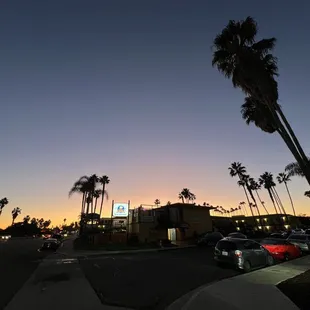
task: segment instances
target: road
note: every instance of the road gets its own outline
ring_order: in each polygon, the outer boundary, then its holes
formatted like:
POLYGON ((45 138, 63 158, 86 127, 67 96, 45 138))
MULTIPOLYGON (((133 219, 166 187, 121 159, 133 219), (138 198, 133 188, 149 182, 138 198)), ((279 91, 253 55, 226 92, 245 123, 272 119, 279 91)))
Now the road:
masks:
POLYGON ((28 279, 37 267, 40 261, 46 254, 38 252, 37 250, 42 243, 42 239, 15 239, 13 238, 6 242, 0 242, 0 269, 1 281, 0 304, 0 309, 3 309, 28 279))
POLYGON ((159 310, 164 309, 175 300, 190 291, 202 285, 238 274, 236 270, 219 268, 213 260, 213 250, 204 248, 190 248, 159 252, 119 255, 84 259, 79 260, 85 275, 103 303, 109 305, 128 307, 135 309, 154 309, 159 310))

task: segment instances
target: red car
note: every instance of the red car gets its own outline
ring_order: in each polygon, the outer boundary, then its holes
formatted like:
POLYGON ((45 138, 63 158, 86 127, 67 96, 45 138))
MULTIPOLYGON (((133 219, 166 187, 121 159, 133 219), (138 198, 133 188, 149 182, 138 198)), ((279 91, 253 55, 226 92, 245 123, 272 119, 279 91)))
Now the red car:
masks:
POLYGON ((274 259, 282 261, 287 261, 291 259, 297 258, 302 256, 302 254, 301 249, 297 246, 288 242, 289 241, 278 239, 265 239, 261 241, 261 245, 266 249, 268 250, 270 254, 274 257, 274 259))

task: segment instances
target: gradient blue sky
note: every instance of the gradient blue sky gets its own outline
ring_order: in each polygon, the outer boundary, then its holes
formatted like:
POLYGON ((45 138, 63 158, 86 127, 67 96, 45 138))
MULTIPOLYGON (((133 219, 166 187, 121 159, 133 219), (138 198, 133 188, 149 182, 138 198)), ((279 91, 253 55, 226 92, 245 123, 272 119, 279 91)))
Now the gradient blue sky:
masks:
MULTIPOLYGON (((49 218, 57 224, 64 218, 75 220, 80 209, 80 197, 68 199, 68 190, 78 177, 85 174, 107 174, 111 180, 108 190, 111 198, 121 202, 131 199, 133 207, 142 203, 151 204, 157 197, 163 202, 176 200, 178 192, 185 186, 197 194, 197 203, 205 201, 226 207, 235 207, 244 197, 235 180, 229 177, 227 167, 234 161, 241 161, 255 178, 267 170, 277 175, 293 158, 278 135, 268 135, 251 126, 247 126, 241 118, 240 109, 244 95, 211 66, 213 37, 221 31, 230 19, 242 19, 251 14, 259 23, 261 37, 275 36, 278 40, 275 52, 279 59, 280 102, 307 154, 309 150, 309 96, 310 48, 308 35, 310 3, 303 1, 279 4, 268 1, 245 1, 119 0, 59 0, 47 1, 3 0, 0 6, 1 36, 0 63, 0 97, 1 111, 0 134, 1 143, 0 180, 0 197, 8 197, 10 203, 4 210, 0 222, 0 227, 9 223, 12 207, 20 206, 24 215, 49 218)), ((303 179, 295 179, 290 184, 298 212, 308 213, 308 199, 302 196, 308 184, 303 179)), ((278 188, 289 210, 289 204, 283 187, 278 188)), ((111 200, 105 205, 105 215, 110 214, 111 200)), ((263 194, 265 201, 270 205, 267 195, 263 194)))

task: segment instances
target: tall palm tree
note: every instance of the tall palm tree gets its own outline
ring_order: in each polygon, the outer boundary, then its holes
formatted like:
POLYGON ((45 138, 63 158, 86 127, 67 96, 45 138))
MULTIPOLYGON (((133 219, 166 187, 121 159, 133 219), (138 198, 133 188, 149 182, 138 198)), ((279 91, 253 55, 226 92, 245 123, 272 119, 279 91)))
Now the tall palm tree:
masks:
POLYGON ((289 190, 288 187, 287 183, 292 180, 290 178, 286 173, 279 173, 277 177, 278 183, 281 184, 283 183, 285 186, 290 200, 294 216, 296 216, 296 214, 292 198, 289 190))
POLYGON ((0 202, 0 216, 2 213, 2 211, 5 206, 9 203, 8 199, 5 197, 1 199, 0 202))
POLYGON ((268 210, 266 208, 264 203, 261 199, 260 194, 259 196, 258 190, 262 189, 261 188, 261 186, 256 180, 255 182, 254 178, 249 178, 249 184, 252 190, 255 191, 256 194, 258 198, 266 213, 267 214, 269 214, 268 210))
POLYGON ((271 173, 265 172, 259 178, 259 184, 264 186, 264 187, 268 192, 270 198, 273 204, 276 214, 282 213, 280 207, 277 202, 274 196, 274 193, 272 189, 275 184, 273 180, 273 176, 271 173), (279 213, 276 206, 276 202, 277 204, 279 209, 279 213))
POLYGON ((157 208, 160 204, 160 200, 159 199, 155 199, 154 203, 156 206, 157 208))
POLYGON ((226 27, 222 31, 214 40, 214 51, 212 65, 217 67, 217 69, 227 77, 232 79, 233 86, 239 88, 246 94, 260 107, 255 113, 264 116, 263 121, 253 122, 265 131, 271 133, 276 130, 280 135, 297 161, 305 175, 310 185, 310 164, 298 140, 278 103, 278 86, 275 78, 278 74, 277 59, 272 54, 276 42, 276 38, 263 39, 256 42, 256 37, 258 29, 257 24, 252 17, 247 17, 245 20, 239 21, 230 20, 226 27), (265 126, 261 126, 267 120, 272 120, 265 126), (269 113, 265 112, 268 107, 269 113))
POLYGON ((194 194, 187 188, 183 188, 181 192, 180 192, 178 197, 182 200, 182 202, 183 204, 185 200, 187 204, 188 203, 193 202, 196 198, 195 194, 194 194))
POLYGON ((22 210, 18 207, 17 207, 13 209, 12 212, 12 225, 13 225, 15 220, 21 212, 22 210))
POLYGON ((99 215, 101 219, 101 217, 102 211, 104 199, 104 195, 108 201, 108 193, 105 188, 106 188, 106 185, 110 183, 110 180, 108 176, 106 175, 102 175, 104 176, 99 177, 99 182, 102 186, 102 192, 100 208, 99 215))

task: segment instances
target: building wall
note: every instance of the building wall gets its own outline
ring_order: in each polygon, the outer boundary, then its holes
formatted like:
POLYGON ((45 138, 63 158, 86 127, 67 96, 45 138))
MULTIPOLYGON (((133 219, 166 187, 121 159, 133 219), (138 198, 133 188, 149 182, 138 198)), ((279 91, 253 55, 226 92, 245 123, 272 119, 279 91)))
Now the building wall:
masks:
MULTIPOLYGON (((185 239, 187 239, 193 237, 195 233, 200 234, 204 233, 208 231, 212 231, 212 222, 210 214, 209 209, 192 206, 193 207, 183 207, 183 221, 189 224, 189 228, 185 229, 185 239)), ((180 237, 181 234, 177 234, 177 238, 180 237)))

